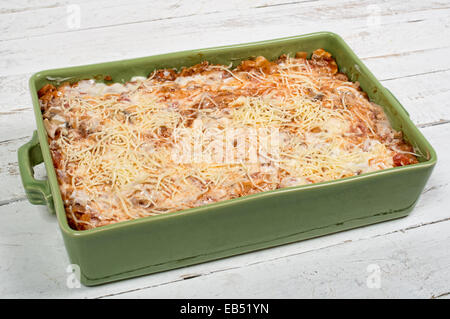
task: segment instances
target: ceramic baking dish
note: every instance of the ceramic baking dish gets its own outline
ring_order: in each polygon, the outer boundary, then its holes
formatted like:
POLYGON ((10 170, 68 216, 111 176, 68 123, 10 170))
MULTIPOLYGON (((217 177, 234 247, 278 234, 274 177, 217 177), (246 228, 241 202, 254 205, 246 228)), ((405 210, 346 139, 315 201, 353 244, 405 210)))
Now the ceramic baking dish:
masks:
POLYGON ((30 203, 47 205, 50 211, 56 214, 71 263, 79 265, 81 272, 81 282, 86 285, 93 285, 185 266, 323 235, 405 216, 412 210, 436 162, 435 151, 411 121, 407 112, 396 99, 373 75, 338 35, 327 32, 310 34, 259 42, 173 53, 128 60, 37 72, 30 78, 30 86, 37 127, 30 142, 26 143, 18 150, 19 166, 24 187, 30 203), (395 129, 403 131, 405 137, 423 156, 418 164, 393 168, 328 182, 279 189, 172 213, 113 224, 89 230, 77 231, 69 227, 50 154, 38 100, 37 91, 47 83, 56 85, 63 80, 73 82, 89 78, 103 79, 108 74, 114 82, 125 82, 134 76, 148 76, 154 69, 188 66, 207 60, 212 63, 237 65, 242 60, 261 55, 269 59, 277 59, 281 54, 302 51, 311 52, 318 48, 322 48, 334 55, 341 72, 346 73, 352 81, 358 81, 371 100, 383 107, 395 129), (33 177, 33 167, 42 162, 46 163, 47 180, 38 180, 33 177))

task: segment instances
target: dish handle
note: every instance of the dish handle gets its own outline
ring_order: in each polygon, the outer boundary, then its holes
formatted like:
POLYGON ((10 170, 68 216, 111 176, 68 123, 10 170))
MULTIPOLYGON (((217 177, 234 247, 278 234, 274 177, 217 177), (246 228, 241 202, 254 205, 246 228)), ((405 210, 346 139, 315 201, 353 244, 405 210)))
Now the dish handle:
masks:
POLYGON ((34 172, 33 167, 43 162, 43 158, 38 138, 37 131, 34 131, 32 138, 30 141, 20 147, 18 151, 18 159, 19 169, 23 185, 29 202, 35 205, 47 205, 53 213, 53 202, 52 195, 48 181, 49 180, 39 180, 34 177, 34 172))

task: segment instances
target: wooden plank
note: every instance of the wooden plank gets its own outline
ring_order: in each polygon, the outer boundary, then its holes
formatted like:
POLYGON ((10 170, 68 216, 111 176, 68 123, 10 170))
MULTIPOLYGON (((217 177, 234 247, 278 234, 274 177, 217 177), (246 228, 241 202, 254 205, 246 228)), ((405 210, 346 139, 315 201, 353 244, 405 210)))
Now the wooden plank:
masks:
POLYGON ((17 0, 13 1, 6 1, 2 2, 2 5, 0 9, 0 14, 4 15, 8 15, 14 13, 39 10, 53 8, 62 5, 67 5, 70 1, 61 1, 39 0, 17 0))
MULTIPOLYGON (((0 13, 6 15, 13 13, 32 11, 35 15, 37 11, 49 11, 45 9, 51 9, 59 7, 65 7, 75 2, 69 0, 60 0, 56 1, 48 0, 16 0, 3 3, 0 13)), ((130 7, 135 7, 138 11, 144 8, 151 9, 151 11, 164 10, 165 7, 170 6, 174 7, 173 10, 181 6, 187 10, 189 6, 182 3, 175 3, 166 1, 163 3, 153 3, 151 7, 147 5, 141 0, 134 1, 132 6, 126 0, 112 0, 108 1, 100 0, 96 0, 96 6, 85 7, 91 9, 96 9, 109 10, 109 7, 119 7, 122 9, 121 13, 132 13, 130 7), (124 12, 123 10, 130 10, 124 12)), ((229 10, 233 9, 234 10, 241 5, 242 8, 253 7, 267 7, 283 5, 290 5, 303 2, 310 2, 316 0, 300 0, 296 1, 282 0, 233 0, 227 1, 227 5, 216 0, 202 5, 216 8, 216 11, 227 9, 229 10)), ((86 2, 94 2, 91 0, 77 0, 75 4, 80 4, 85 5, 86 2)), ((135 19, 140 16, 133 16, 135 19)), ((191 8, 194 4, 190 4, 191 8)), ((48 15, 46 19, 50 19, 48 15)), ((123 17, 115 17, 119 19, 123 17)))
MULTIPOLYGON (((0 184, 3 188, 0 192, 0 206, 13 201, 22 200, 26 199, 22 184, 20 180, 20 176, 17 158, 17 151, 19 147, 27 142, 32 136, 28 136, 22 138, 4 141, 0 142, 0 184)), ((45 173, 41 171, 39 173, 42 178, 45 173)))
POLYGON ((448 222, 450 215, 447 208, 450 204, 449 191, 450 168, 446 164, 450 159, 450 151, 445 147, 450 131, 450 123, 421 129, 436 148, 439 155, 439 162, 414 211, 406 218, 335 234, 302 242, 208 263, 92 288, 69 289, 66 285, 68 261, 54 217, 48 214, 44 207, 32 206, 23 200, 0 206, 0 271, 0 297, 100 297, 109 295, 132 296, 157 296, 152 293, 170 294, 166 288, 173 287, 171 296, 175 298, 175 290, 179 289, 188 297, 198 296, 206 281, 222 295, 209 295, 214 297, 239 296, 235 282, 225 278, 239 278, 251 272, 257 274, 245 285, 255 290, 240 291, 241 296, 263 296, 264 291, 271 292, 273 297, 293 295, 325 296, 327 286, 334 290, 336 295, 343 294, 343 286, 350 285, 348 296, 359 293, 365 296, 378 296, 378 292, 372 292, 354 283, 362 277, 350 278, 351 274, 366 275, 366 268, 371 258, 379 259, 386 272, 386 286, 380 290, 388 296, 421 296, 428 297, 446 292, 447 287, 442 285, 449 274, 443 270, 450 258, 445 240, 448 240, 448 222), (418 281, 413 282, 413 275, 409 273, 399 277, 399 271, 411 271, 415 266, 422 271, 418 281), (410 258, 401 258, 386 247, 398 245, 410 258), (356 262, 357 255, 362 268, 352 267, 345 260, 356 262), (265 276, 265 283, 260 290, 256 288, 256 281, 265 276), (320 265, 321 276, 305 266, 313 267, 320 265), (200 275, 189 280, 190 292, 184 284, 184 278, 200 275), (293 276, 295 285, 280 284, 293 276), (410 238, 405 235, 419 228, 419 233, 410 238), (390 257, 384 260, 378 256, 384 252, 390 257), (419 282, 428 288, 420 290, 419 282), (304 269, 309 271, 299 272, 292 269, 304 269), (402 286, 397 276, 406 282, 402 286), (267 277, 268 271, 277 276, 267 277), (424 259, 416 260, 422 252, 424 259), (333 272, 332 265, 340 265, 333 272), (351 248, 335 248, 347 245, 351 248), (397 268, 404 263, 406 268, 397 268), (365 252, 361 256, 355 252, 365 252))
MULTIPOLYGON (((270 6, 276 6, 285 4, 294 5, 288 1, 270 1, 260 0, 244 1, 240 0, 218 1, 208 1, 204 0, 198 1, 181 2, 177 0, 172 0, 152 2, 141 0, 133 1, 132 5, 127 1, 115 0, 88 1, 84 0, 75 2, 69 1, 47 3, 43 2, 25 6, 11 6, 0 11, 2 18, 0 22, 0 41, 28 37, 90 29, 127 24, 134 24, 146 21, 156 21, 166 19, 174 19, 182 17, 198 16, 221 12, 235 12, 238 7, 240 10, 264 8, 270 6), (80 26, 75 25, 74 14, 80 13, 80 26), (19 24, 21 28, 14 27, 19 24)), ((437 4, 435 8, 440 8, 443 4, 437 4)), ((306 1, 299 1, 295 4, 298 4, 306 1)))
POLYGON ((361 57, 364 63, 380 81, 389 81, 416 75, 423 75, 427 73, 446 71, 450 69, 450 62, 446 60, 450 52, 450 47, 437 48, 411 51, 406 51, 378 56, 365 56, 361 57))
POLYGON ((448 104, 450 93, 450 87, 443 83, 450 83, 450 70, 443 71, 408 77, 390 80, 382 81, 383 85, 390 89, 408 111, 413 122, 418 125, 440 121, 446 121, 450 120, 450 108, 444 106, 448 104))
POLYGON ((0 40, 16 39, 26 37, 38 36, 55 33, 59 33, 113 26, 194 16, 201 19, 205 15, 230 12, 235 15, 247 14, 256 16, 269 11, 282 10, 279 12, 300 12, 303 20, 313 17, 330 20, 337 19, 357 18, 367 19, 375 14, 382 18, 387 19, 393 16, 397 19, 399 14, 410 13, 420 14, 419 12, 433 11, 449 8, 449 4, 445 1, 429 3, 417 1, 411 2, 407 7, 399 0, 387 2, 361 1, 349 0, 337 2, 307 0, 303 1, 245 1, 239 0, 225 1, 209 1, 181 2, 174 0, 170 0, 162 2, 134 1, 132 5, 125 1, 118 0, 112 1, 89 1, 41 4, 36 10, 29 10, 33 8, 10 9, 5 11, 0 22, 0 40), (80 24, 75 26, 72 18, 75 10, 79 10, 80 24), (21 25, 21 28, 15 28, 14 24, 21 25))
MULTIPOLYGON (((102 28, 96 28, 70 32, 70 42, 66 33, 56 33, 35 37, 4 41, 2 45, 0 67, 4 75, 23 74, 43 69, 149 55, 158 53, 267 39, 324 30, 332 30, 342 35, 360 56, 375 56, 415 50, 422 50, 450 46, 450 30, 446 25, 450 9, 420 10, 399 13, 395 15, 380 15, 380 25, 371 26, 368 13, 362 14, 361 6, 357 5, 351 6, 352 10, 335 13, 336 7, 320 6, 314 10, 300 7, 280 6, 265 8, 213 13, 197 17, 184 17, 177 19, 167 19, 138 23, 132 23, 102 28), (209 32, 199 32, 207 28, 209 32)), ((302 3, 301 5, 311 5, 315 3, 302 3)), ((404 7, 414 7, 415 3, 404 7)))

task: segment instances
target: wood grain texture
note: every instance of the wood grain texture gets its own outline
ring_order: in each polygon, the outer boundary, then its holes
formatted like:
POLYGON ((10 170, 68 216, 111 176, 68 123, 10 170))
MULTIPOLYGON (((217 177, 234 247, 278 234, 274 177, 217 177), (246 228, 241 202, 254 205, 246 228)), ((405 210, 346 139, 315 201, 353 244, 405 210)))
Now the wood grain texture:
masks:
MULTIPOLYGON (((450 178, 448 141, 450 136, 450 59, 450 1, 410 1, 407 6, 403 1, 312 1, 206 1, 186 2, 171 0, 157 3, 139 0, 132 6, 126 1, 115 0, 75 1, 81 10, 80 28, 70 29, 67 23, 69 1, 20 0, 0 3, 0 162, 0 297, 86 297, 90 298, 205 297, 229 298, 234 297, 390 297, 448 298, 450 294, 450 253, 448 244, 450 231, 450 178), (436 149, 439 157, 438 163, 414 211, 406 218, 240 256, 92 288, 69 289, 66 284, 68 260, 54 215, 49 215, 45 207, 32 206, 26 201, 18 173, 16 154, 18 147, 28 141, 35 127, 28 89, 28 79, 32 73, 44 69, 130 58, 174 51, 268 39, 323 30, 335 31, 344 38, 383 84, 391 90, 410 113, 411 117, 436 149), (369 264, 377 264, 381 270, 381 289, 369 289, 366 284, 369 264)), ((40 166, 36 176, 44 178, 46 172, 40 166)))
MULTIPOLYGON (((379 14, 379 24, 371 26, 371 7, 365 6, 355 1, 347 5, 331 2, 308 2, 291 5, 235 10, 174 19, 163 19, 107 26, 101 28, 79 29, 64 33, 57 33, 13 39, 2 42, 0 66, 4 75, 28 73, 43 69, 149 55, 179 50, 261 40, 316 31, 332 30, 342 35, 361 57, 376 56, 415 50, 431 49, 450 45, 450 31, 447 20, 450 10, 444 4, 435 9, 429 6, 425 10, 418 1, 405 6, 398 3, 396 7, 408 8, 393 10, 391 5, 381 2, 377 5, 381 10, 386 7, 386 14, 379 14), (434 34, 441 40, 437 42, 430 34, 434 34)), ((93 11, 100 12, 101 8, 93 11)), ((87 12, 81 16, 91 13, 87 12)))

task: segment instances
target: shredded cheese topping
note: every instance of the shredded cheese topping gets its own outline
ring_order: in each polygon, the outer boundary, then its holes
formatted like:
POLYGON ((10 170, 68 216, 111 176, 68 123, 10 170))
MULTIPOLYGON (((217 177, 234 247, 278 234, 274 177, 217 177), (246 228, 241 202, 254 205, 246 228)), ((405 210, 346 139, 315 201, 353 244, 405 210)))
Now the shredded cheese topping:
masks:
POLYGON ((350 82, 345 75, 338 73, 336 64, 328 53, 319 48, 308 61, 303 53, 294 57, 284 56, 272 63, 262 57, 242 62, 238 69, 205 63, 184 69, 178 73, 173 70, 157 70, 147 78, 135 78, 124 84, 107 85, 90 80, 84 80, 72 85, 66 84, 59 87, 46 86, 39 91, 41 105, 54 162, 69 221, 74 228, 83 230, 121 221, 171 212, 264 191, 337 179, 373 171, 417 162, 413 149, 403 141, 401 134, 392 129, 381 107, 369 101, 357 83, 350 82))

